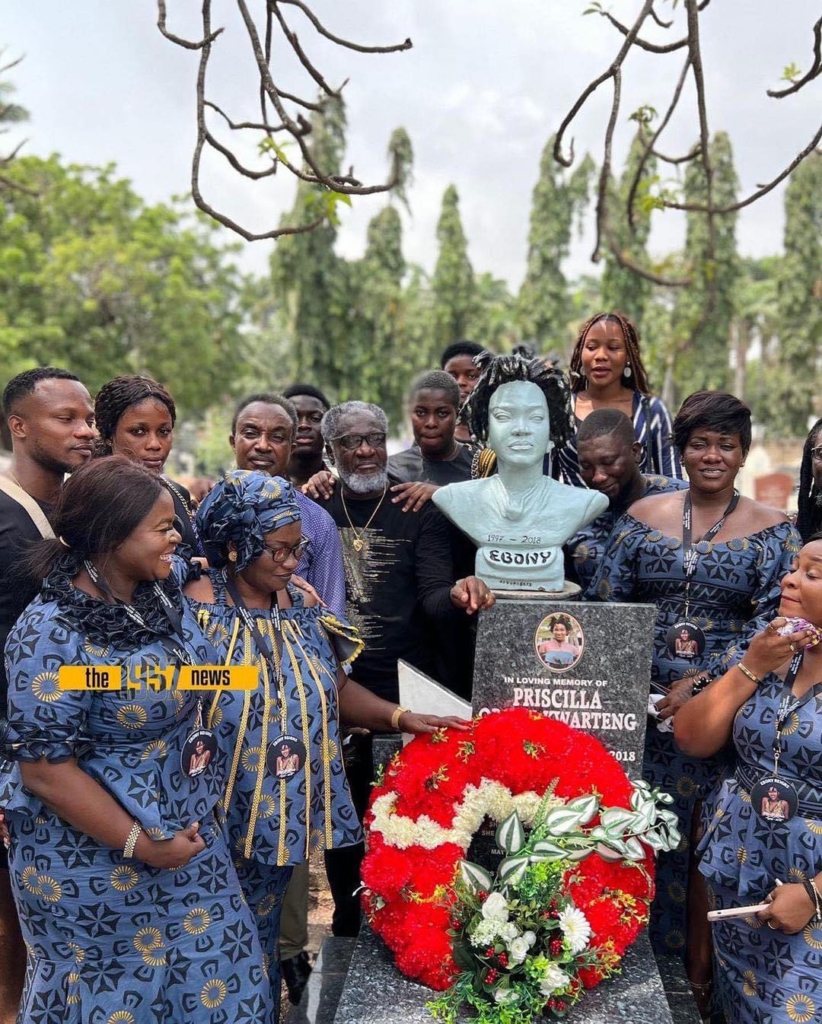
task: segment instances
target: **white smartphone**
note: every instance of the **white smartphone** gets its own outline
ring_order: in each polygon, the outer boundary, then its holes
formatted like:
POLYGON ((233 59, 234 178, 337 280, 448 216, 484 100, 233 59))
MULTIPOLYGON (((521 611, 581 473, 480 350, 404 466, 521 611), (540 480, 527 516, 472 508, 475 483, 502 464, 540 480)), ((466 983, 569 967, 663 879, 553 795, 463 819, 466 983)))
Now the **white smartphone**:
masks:
POLYGON ((745 917, 755 914, 768 908, 770 903, 761 903, 754 905, 710 911, 707 914, 708 921, 719 921, 732 918, 745 917))

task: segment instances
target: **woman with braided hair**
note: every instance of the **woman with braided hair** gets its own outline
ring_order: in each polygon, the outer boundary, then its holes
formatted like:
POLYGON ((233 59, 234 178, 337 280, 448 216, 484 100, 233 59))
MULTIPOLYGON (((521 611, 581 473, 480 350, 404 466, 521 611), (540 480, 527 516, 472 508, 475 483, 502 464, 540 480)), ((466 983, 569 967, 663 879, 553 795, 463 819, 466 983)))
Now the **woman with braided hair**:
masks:
POLYGON ((806 544, 813 534, 822 531, 822 417, 814 423, 809 433, 804 446, 800 470, 797 519, 796 524, 797 530, 806 544))
MULTIPOLYGON (((594 409, 613 408, 623 412, 632 419, 636 439, 643 447, 640 471, 645 474, 658 474, 669 478, 684 479, 679 458, 670 440, 671 416, 663 402, 650 394, 650 388, 640 353, 638 332, 630 318, 619 312, 599 312, 583 324, 570 361, 570 373, 573 396, 573 410, 578 426, 594 409)), ((559 463, 565 482, 581 487, 585 486, 580 473, 575 437, 559 453, 559 463)))
MULTIPOLYGON (((163 385, 148 377, 137 375, 126 375, 115 378, 102 386, 95 399, 95 413, 96 425, 100 436, 96 454, 100 456, 120 454, 160 475, 172 448, 176 409, 173 398, 163 385)), ((188 491, 179 484, 164 477, 175 506, 175 522, 182 539, 178 553, 189 557, 203 554, 194 523, 195 509, 188 491)))

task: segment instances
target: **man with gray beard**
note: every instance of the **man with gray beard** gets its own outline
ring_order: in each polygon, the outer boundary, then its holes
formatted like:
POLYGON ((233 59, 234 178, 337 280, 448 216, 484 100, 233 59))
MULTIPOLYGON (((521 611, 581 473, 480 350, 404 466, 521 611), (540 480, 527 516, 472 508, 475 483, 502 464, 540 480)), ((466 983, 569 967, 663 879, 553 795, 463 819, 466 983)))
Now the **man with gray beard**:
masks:
POLYGON ((367 402, 346 402, 325 414, 322 426, 329 456, 338 470, 341 484, 328 499, 319 501, 339 527, 345 568, 347 616, 359 629, 366 646, 352 672, 361 683, 386 700, 398 701, 397 659, 402 658, 431 675, 435 673, 426 620, 439 620, 466 613, 472 614, 490 602, 487 585, 472 575, 455 583, 447 520, 429 502, 416 514, 408 514, 390 500, 386 452, 387 419, 382 409, 367 402))
MULTIPOLYGON (((494 603, 488 587, 473 575, 454 583, 448 524, 440 512, 429 502, 417 513, 405 513, 390 500, 386 451, 387 419, 382 409, 369 403, 348 402, 330 409, 321 424, 328 454, 339 472, 340 482, 329 498, 318 501, 337 523, 342 541, 348 619, 359 629, 366 646, 352 667, 352 677, 381 697, 398 703, 398 661, 399 657, 433 676, 434 662, 426 620, 438 620, 476 612, 494 603)), ((356 935, 359 929, 359 866, 363 851, 361 846, 326 852, 326 868, 335 903, 332 928, 334 935, 356 935)), ((354 802, 361 817, 364 813, 373 774, 370 737, 354 736, 347 745, 346 768, 354 802)))

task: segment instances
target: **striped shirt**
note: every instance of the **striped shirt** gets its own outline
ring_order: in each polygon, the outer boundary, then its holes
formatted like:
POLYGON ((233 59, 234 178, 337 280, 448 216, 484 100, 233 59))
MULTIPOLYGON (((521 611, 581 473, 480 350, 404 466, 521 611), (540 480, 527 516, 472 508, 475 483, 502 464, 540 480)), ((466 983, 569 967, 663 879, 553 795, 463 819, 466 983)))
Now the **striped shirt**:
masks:
MULTIPOLYGON (((665 405, 659 398, 643 395, 635 391, 633 395, 632 418, 636 440, 642 445, 642 459, 639 470, 646 475, 654 474, 675 479, 684 479, 679 456, 670 439, 672 424, 670 413, 665 405)), ((562 480, 571 485, 581 487, 586 486, 580 475, 576 439, 574 435, 558 453, 558 457, 562 480)))

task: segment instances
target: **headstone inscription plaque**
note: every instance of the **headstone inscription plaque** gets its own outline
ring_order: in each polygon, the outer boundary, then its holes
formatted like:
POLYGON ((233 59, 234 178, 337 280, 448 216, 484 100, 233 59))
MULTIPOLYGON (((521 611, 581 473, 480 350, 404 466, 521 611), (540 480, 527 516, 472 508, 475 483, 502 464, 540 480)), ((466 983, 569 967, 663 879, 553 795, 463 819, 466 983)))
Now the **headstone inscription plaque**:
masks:
POLYGON ((475 662, 472 705, 475 714, 517 705, 532 708, 597 737, 617 757, 630 778, 641 778, 652 650, 652 639, 656 610, 652 605, 591 604, 540 599, 506 599, 498 595, 496 606, 479 616, 475 662))

